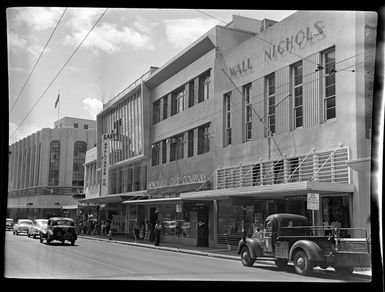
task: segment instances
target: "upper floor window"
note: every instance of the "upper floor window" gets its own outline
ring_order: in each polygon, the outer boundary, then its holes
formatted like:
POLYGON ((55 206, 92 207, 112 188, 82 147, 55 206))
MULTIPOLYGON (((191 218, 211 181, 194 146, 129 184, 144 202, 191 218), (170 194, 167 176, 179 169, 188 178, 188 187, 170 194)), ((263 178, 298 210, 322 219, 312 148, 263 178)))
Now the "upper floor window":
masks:
POLYGON ((60 157, 60 141, 52 141, 50 144, 50 151, 49 168, 48 185, 58 185, 59 181, 59 177, 60 157))
POLYGON ((273 74, 267 77, 266 76, 267 86, 267 111, 269 135, 274 134, 276 130, 275 115, 275 77, 274 72, 273 74))
POLYGON ((168 141, 170 145, 170 161, 174 161, 179 159, 183 159, 184 155, 184 135, 182 132, 182 134, 174 136, 174 137, 168 139, 168 141))
POLYGON ((163 120, 167 119, 168 115, 168 95, 167 95, 163 97, 163 120))
POLYGON ((200 76, 199 77, 199 84, 198 99, 198 103, 202 102, 209 99, 209 93, 210 75, 210 70, 208 70, 200 76))
POLYGON ((184 86, 182 86, 182 87, 174 91, 171 96, 171 115, 174 115, 184 110, 184 86))
POLYGON ((245 108, 245 127, 244 125, 245 133, 245 140, 247 141, 251 140, 252 136, 252 106, 250 98, 251 86, 251 84, 246 84, 248 85, 243 86, 244 110, 245 108))
POLYGON ((159 99, 153 102, 153 124, 158 123, 160 120, 160 99, 159 99))
POLYGON ((160 142, 153 144, 152 147, 152 166, 158 165, 160 160, 160 142))
POLYGON ((84 124, 84 129, 88 129, 90 127, 86 124, 84 124))
POLYGON ((198 154, 202 154, 210 151, 210 139, 209 134, 210 124, 205 124, 205 125, 198 127, 198 154))
POLYGON ((190 130, 189 132, 188 130, 188 157, 190 157, 194 155, 194 130, 190 130))
POLYGON ((232 136, 231 117, 231 92, 229 92, 224 95, 224 129, 225 127, 224 136, 224 145, 225 147, 231 144, 232 142, 232 136))
POLYGON ((78 128, 78 123, 74 123, 74 128, 78 128))
POLYGON ((73 174, 72 185, 75 186, 83 186, 84 184, 84 168, 83 164, 85 163, 85 159, 87 148, 87 144, 83 141, 76 141, 74 144, 73 168, 73 174))
POLYGON ((167 162, 167 140, 168 139, 162 141, 162 162, 163 164, 167 162))
POLYGON ((189 91, 188 106, 189 108, 193 106, 194 106, 194 96, 195 92, 193 91, 195 91, 194 84, 194 80, 191 80, 189 83, 189 91))
POLYGON ((295 128, 303 126, 303 86, 302 88, 303 80, 303 71, 302 62, 298 62, 292 66, 292 88, 293 104, 293 108, 294 126, 295 128))
POLYGON ((336 101, 335 78, 335 52, 334 48, 327 51, 323 53, 324 71, 324 114, 325 120, 331 119, 336 117, 336 101))

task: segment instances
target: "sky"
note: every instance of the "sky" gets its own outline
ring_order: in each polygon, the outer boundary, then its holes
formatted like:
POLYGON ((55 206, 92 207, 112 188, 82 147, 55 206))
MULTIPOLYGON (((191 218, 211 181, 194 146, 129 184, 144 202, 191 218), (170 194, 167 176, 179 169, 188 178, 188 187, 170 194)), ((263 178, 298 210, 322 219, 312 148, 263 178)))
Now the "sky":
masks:
POLYGON ((53 128, 55 121, 65 116, 87 119, 96 119, 96 114, 101 111, 104 104, 137 79, 152 66, 161 67, 199 37, 216 25, 224 25, 232 20, 232 14, 259 19, 265 18, 280 21, 296 11, 262 10, 165 9, 132 9, 110 8, 87 8, 43 7, 18 7, 6 9, 7 27, 9 100, 9 145, 13 144, 23 138, 44 128, 53 128), (60 91, 60 105, 55 109, 55 103, 60 91), (88 37, 81 43, 88 32, 88 37), (102 15, 96 26, 92 28, 102 15))

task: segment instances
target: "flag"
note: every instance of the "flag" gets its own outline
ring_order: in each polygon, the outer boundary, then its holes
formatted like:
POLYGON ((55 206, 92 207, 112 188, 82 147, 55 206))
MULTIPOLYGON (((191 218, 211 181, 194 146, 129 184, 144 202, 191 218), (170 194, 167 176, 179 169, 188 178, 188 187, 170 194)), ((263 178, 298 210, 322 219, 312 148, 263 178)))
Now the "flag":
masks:
POLYGON ((56 109, 57 105, 59 102, 60 97, 60 93, 59 93, 55 102, 55 107, 56 109))

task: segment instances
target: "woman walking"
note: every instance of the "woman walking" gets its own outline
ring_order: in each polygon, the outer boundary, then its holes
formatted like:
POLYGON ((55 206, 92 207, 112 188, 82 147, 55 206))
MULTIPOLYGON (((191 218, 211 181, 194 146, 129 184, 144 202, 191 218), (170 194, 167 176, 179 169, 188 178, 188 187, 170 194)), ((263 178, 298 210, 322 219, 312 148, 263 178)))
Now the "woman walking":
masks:
POLYGON ((160 238, 161 227, 162 227, 159 221, 160 220, 157 220, 155 225, 154 232, 155 240, 155 244, 153 245, 158 246, 159 246, 160 238))

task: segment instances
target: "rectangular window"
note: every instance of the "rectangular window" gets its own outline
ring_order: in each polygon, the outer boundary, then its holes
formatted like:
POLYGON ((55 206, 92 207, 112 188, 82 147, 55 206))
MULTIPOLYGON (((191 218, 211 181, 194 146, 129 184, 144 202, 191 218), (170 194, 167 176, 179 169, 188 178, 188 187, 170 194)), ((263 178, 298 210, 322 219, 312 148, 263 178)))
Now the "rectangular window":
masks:
POLYGON ((225 131, 224 136, 225 138, 224 143, 224 147, 231 145, 232 141, 232 137, 231 118, 231 92, 224 94, 224 125, 225 131))
POLYGON ((208 124, 198 127, 198 154, 201 154, 209 152, 210 150, 209 132, 210 124, 208 124))
POLYGON ((163 140, 162 143, 162 164, 166 163, 167 161, 167 145, 166 141, 168 140, 163 140))
POLYGON ((273 74, 267 77, 266 76, 267 84, 267 107, 268 127, 269 131, 268 135, 274 134, 276 129, 275 126, 275 79, 274 72, 273 74))
POLYGON ((324 68, 324 112, 325 120, 331 119, 336 117, 336 105, 335 82, 335 52, 334 48, 327 51, 323 54, 324 68))
POLYGON ((184 155, 184 134, 179 134, 181 135, 178 135, 168 139, 170 146, 170 161, 174 161, 179 159, 183 159, 184 155))
POLYGON ((188 130, 188 157, 190 157, 194 155, 194 130, 190 130, 189 132, 188 130))
POLYGON ((157 143, 153 144, 152 145, 152 166, 155 166, 159 164, 160 152, 160 142, 157 143))
POLYGON ((251 90, 251 84, 246 84, 248 85, 243 86, 244 110, 245 108, 245 127, 244 125, 245 133, 245 141, 247 141, 251 140, 252 136, 252 107, 250 94, 251 90))
POLYGON ((189 93, 188 106, 189 108, 194 106, 194 80, 193 80, 189 82, 189 93))
POLYGON ((88 125, 86 124, 84 124, 84 129, 88 129, 88 125))
POLYGON ((301 62, 294 64, 292 67, 292 87, 293 105, 294 128, 302 127, 303 125, 303 86, 302 88, 303 80, 303 71, 302 62, 301 62))
POLYGON ((183 111, 184 109, 184 86, 182 86, 182 87, 176 90, 172 93, 171 108, 171 115, 174 115, 183 111))
POLYGON ((74 123, 74 128, 78 128, 78 123, 74 123))
POLYGON ((155 124, 159 122, 160 122, 160 99, 154 102, 153 103, 153 124, 155 124))
POLYGON ((163 97, 163 120, 167 119, 168 115, 168 97, 167 95, 163 97))
POLYGON ((199 76, 199 84, 198 99, 198 103, 202 102, 209 99, 209 93, 210 75, 210 70, 206 71, 206 72, 199 76))

